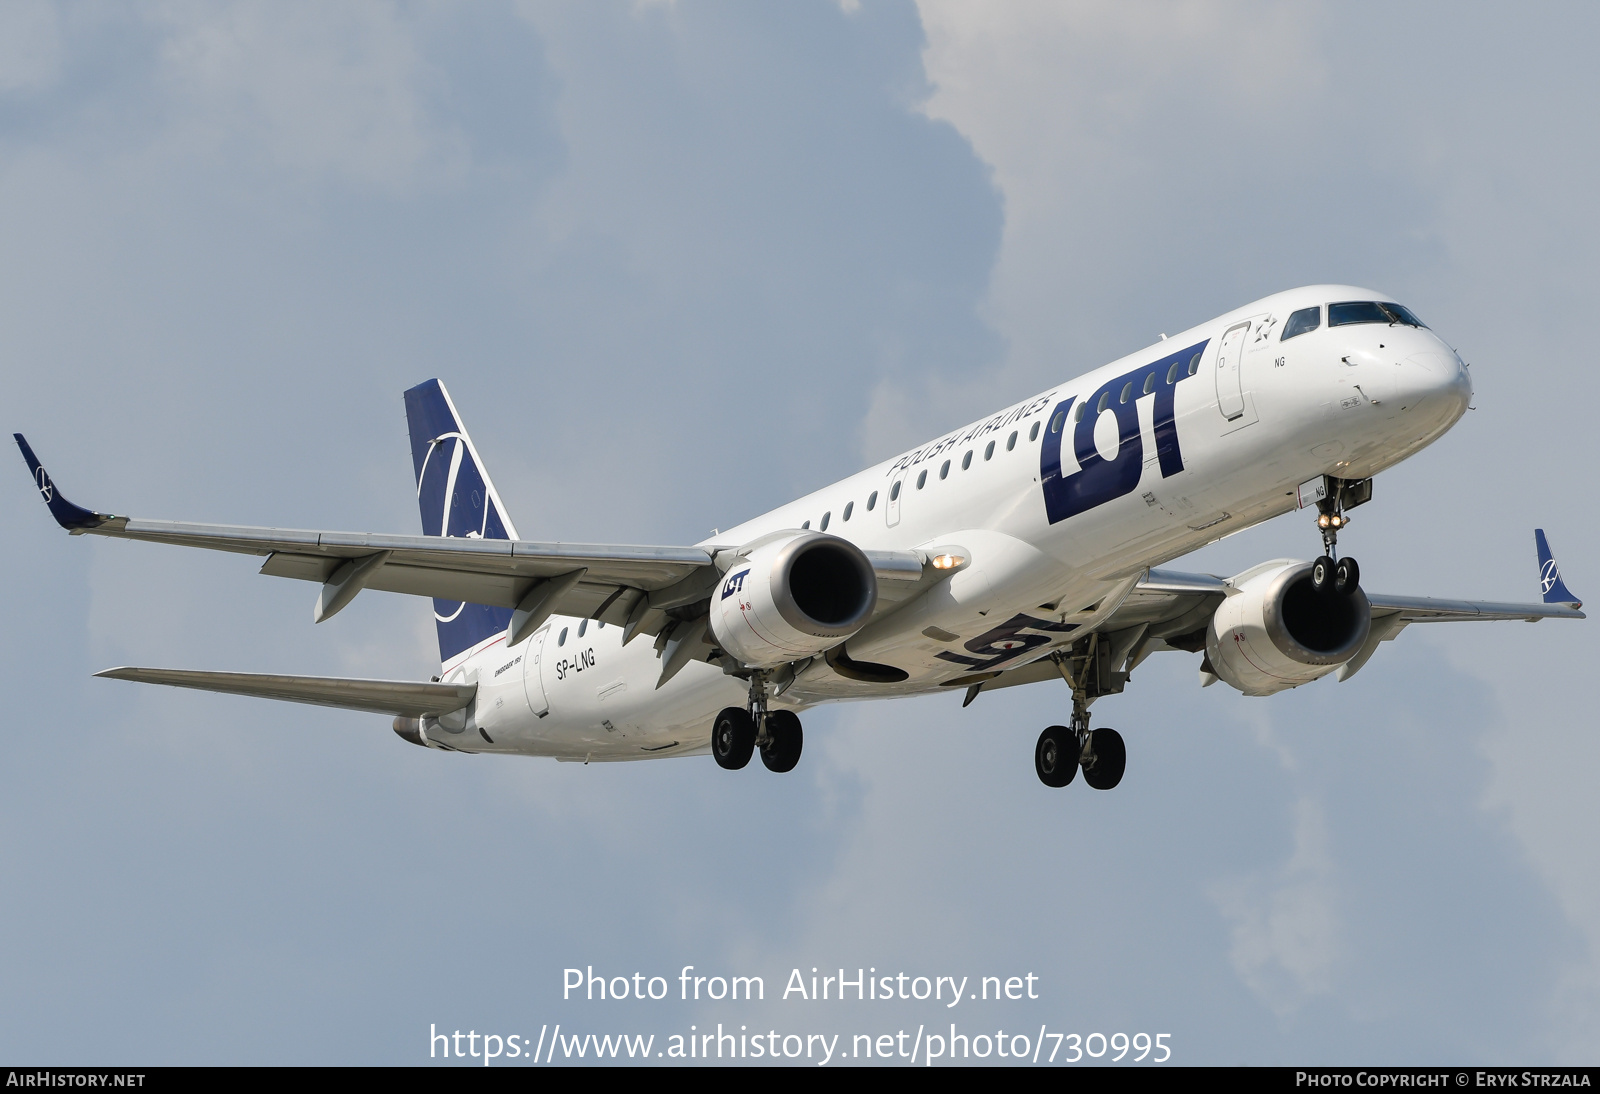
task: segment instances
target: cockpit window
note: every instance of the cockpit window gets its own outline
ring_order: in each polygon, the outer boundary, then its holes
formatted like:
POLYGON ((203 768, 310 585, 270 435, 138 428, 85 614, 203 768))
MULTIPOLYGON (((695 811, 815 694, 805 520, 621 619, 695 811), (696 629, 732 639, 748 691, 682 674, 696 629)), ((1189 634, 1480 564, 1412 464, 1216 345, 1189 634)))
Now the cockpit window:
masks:
POLYGON ((1370 323, 1400 324, 1416 327, 1425 327, 1408 309, 1393 303, 1363 302, 1347 302, 1328 305, 1330 327, 1344 325, 1370 323))
POLYGON ((1281 334, 1280 341, 1285 341, 1304 333, 1315 330, 1320 326, 1321 318, 1320 307, 1312 307, 1294 311, 1289 317, 1281 334))
POLYGON ((1398 322, 1407 325, 1426 329, 1426 325, 1422 323, 1411 311, 1403 306, 1390 302, 1385 302, 1381 306, 1396 316, 1398 322))

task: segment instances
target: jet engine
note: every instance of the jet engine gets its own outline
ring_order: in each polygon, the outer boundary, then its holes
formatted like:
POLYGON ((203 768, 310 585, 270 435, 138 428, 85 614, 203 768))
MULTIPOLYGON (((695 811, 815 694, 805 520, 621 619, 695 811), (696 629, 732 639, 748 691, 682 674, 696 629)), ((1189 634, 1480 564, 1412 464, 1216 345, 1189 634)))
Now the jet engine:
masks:
POLYGON ((1310 562, 1285 562, 1261 567, 1257 573, 1249 574, 1216 609, 1206 635, 1206 651, 1210 668, 1219 678, 1246 695, 1263 696, 1303 684, 1323 676, 1358 654, 1370 632, 1370 603, 1359 587, 1345 594, 1314 590, 1310 562))
POLYGON ((744 665, 763 669, 823 653, 856 633, 868 620, 877 601, 877 585, 872 565, 860 549, 845 539, 814 532, 802 532, 761 544, 728 570, 711 599, 710 626, 718 645, 744 665))

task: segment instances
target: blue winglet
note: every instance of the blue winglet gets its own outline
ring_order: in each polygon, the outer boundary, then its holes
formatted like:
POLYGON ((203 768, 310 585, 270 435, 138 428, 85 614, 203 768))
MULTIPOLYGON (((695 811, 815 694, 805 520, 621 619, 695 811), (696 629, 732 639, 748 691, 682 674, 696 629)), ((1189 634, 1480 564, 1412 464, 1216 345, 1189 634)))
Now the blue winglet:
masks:
POLYGON ((1545 603, 1558 603, 1581 607, 1581 603, 1565 585, 1560 573, 1559 567, 1553 557, 1543 529, 1535 529, 1535 536, 1540 572, 1541 589, 1545 603))
POLYGON ((76 505, 67 500, 57 489, 48 474, 43 468, 23 435, 17 433, 13 435, 32 474, 36 485, 52 515, 61 526, 69 530, 80 530, 98 527, 111 518, 76 505))

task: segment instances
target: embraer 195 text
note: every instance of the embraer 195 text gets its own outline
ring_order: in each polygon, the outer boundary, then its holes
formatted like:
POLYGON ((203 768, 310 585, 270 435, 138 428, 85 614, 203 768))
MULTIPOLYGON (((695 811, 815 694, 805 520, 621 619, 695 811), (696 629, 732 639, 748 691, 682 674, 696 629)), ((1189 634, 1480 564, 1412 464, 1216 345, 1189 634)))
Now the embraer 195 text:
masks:
POLYGON ((1142 660, 1165 649, 1199 654, 1202 685, 1220 680, 1248 695, 1266 696, 1334 672, 1344 681, 1411 622, 1584 618, 1537 530, 1543 603, 1504 604, 1368 594, 1355 560, 1336 551, 1347 510, 1371 499, 1372 477, 1442 436, 1467 410, 1472 388, 1463 359, 1404 307, 1359 287, 1318 285, 1270 296, 995 413, 691 547, 573 545, 520 539, 444 386, 434 379, 404 393, 423 536, 301 531, 140 520, 82 509, 61 496, 20 433, 15 437, 55 520, 70 531, 267 556, 260 572, 320 584, 313 620, 326 621, 366 588, 432 598, 443 665, 432 683, 139 668, 107 669, 101 676, 394 714, 397 734, 425 748, 601 761, 710 753, 724 769, 743 768, 757 749, 769 770, 791 771, 802 754, 801 711, 823 702, 961 691, 966 699, 1014 685, 1061 679, 1071 691, 1070 724, 1045 728, 1035 747, 1036 772, 1047 786, 1066 786, 1081 766, 1091 787, 1114 788, 1125 770, 1125 742, 1114 729, 1089 729, 1091 703, 1123 689, 1142 660), (1314 561, 1272 560, 1227 577, 1153 569, 1203 545, 1296 508, 1315 508, 1322 552, 1314 561))

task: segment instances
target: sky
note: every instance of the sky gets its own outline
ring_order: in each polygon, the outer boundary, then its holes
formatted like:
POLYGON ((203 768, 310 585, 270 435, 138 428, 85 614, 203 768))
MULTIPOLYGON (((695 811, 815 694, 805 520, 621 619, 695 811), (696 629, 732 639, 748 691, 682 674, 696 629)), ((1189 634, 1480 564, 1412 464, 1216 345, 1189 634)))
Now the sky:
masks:
MULTIPOLYGON (((1534 600, 1533 527, 1545 527, 1576 595, 1600 588, 1583 469, 1595 461, 1592 303, 1600 294, 1597 11, 1574 3, 1513 20, 1494 4, 702 3, 160 3, 134 7, 16 0, 0 7, 0 404, 76 503, 151 518, 406 533, 417 529, 400 391, 434 375, 446 382, 525 538, 687 544, 921 441, 1267 293, 1316 281, 1370 285, 1411 307, 1472 364, 1476 408, 1430 449, 1384 474, 1341 542, 1374 592, 1534 600)), ((91 679, 113 664, 423 679, 438 667, 429 610, 417 599, 373 593, 314 627, 311 588, 255 577, 252 559, 62 535, 18 460, 0 479, 1 683, 10 701, 0 806, 0 1057, 36 1063, 427 1063, 430 1026, 536 1037, 541 1027, 666 1035, 720 1023, 853 1035, 928 1026, 1168 1033, 1175 1063, 1592 1063, 1600 1052, 1600 832, 1590 677, 1600 646, 1591 623, 1413 625, 1356 675, 1261 700, 1198 685, 1195 656, 1163 653, 1094 713, 1129 741, 1128 774, 1115 792, 1043 789, 1029 764, 1034 737, 1070 709, 1064 686, 821 708, 806 715, 807 754, 792 775, 721 771, 707 758, 597 766, 441 754, 403 744, 380 717, 91 679), (793 968, 1038 978, 1039 999, 970 1005, 776 1000, 793 968), (675 997, 660 1002, 562 1001, 563 969, 670 978, 675 997), (710 975, 762 975, 768 1002, 677 1001, 683 965, 710 975)), ((1309 520, 1287 515, 1172 565, 1222 574, 1318 548, 1309 520)))

